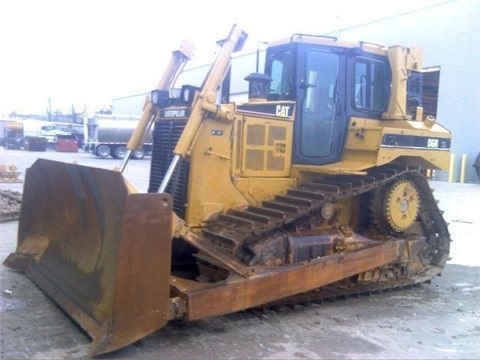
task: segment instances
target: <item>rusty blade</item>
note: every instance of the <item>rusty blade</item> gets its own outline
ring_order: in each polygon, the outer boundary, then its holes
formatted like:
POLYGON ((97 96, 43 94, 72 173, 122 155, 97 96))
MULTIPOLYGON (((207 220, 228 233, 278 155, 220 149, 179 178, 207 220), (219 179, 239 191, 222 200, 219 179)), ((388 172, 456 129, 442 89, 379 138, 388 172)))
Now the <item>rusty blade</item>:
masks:
POLYGON ((168 194, 138 194, 131 189, 119 172, 39 159, 28 169, 25 180, 19 225, 17 250, 4 261, 5 266, 25 272, 29 278, 64 309, 93 339, 91 356, 111 351, 132 343, 165 325, 168 320, 168 310, 170 283, 172 200, 168 194))

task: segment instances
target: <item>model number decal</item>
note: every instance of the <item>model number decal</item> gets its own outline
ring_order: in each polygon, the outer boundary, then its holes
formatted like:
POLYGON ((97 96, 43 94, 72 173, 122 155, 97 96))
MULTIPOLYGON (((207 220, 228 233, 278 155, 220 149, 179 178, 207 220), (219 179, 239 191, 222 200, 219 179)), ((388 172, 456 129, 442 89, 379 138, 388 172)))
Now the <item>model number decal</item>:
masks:
POLYGON ((381 147, 395 147, 408 148, 423 149, 446 150, 450 150, 451 138, 432 137, 428 137, 413 135, 391 134, 385 134, 383 137, 381 147))
POLYGON ((434 138, 428 138, 427 143, 427 148, 438 148, 439 146, 439 140, 434 138))

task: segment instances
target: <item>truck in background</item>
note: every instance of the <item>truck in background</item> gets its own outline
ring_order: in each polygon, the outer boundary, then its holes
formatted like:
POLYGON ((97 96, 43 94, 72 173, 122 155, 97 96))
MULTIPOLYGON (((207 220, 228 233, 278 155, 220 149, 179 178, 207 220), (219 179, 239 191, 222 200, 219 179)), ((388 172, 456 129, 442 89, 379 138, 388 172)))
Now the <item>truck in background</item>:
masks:
POLYGON ((8 149, 27 149, 29 140, 34 139, 40 139, 44 141, 45 145, 54 148, 57 142, 58 136, 70 136, 76 138, 79 143, 83 142, 84 135, 83 126, 80 124, 76 124, 61 122, 52 122, 44 120, 32 119, 1 119, 0 124, 0 133, 1 145, 8 149))
MULTIPOLYGON (((123 159, 127 151, 127 144, 131 136, 139 121, 139 117, 101 114, 97 114, 84 120, 84 125, 85 141, 83 145, 85 151, 90 151, 99 158, 105 158, 112 157, 118 159, 123 159)), ((142 159, 146 155, 151 153, 153 144, 152 134, 150 130, 146 136, 143 147, 132 152, 132 159, 142 159)))
POLYGON ((4 119, 0 119, 0 145, 7 149, 20 149, 21 147, 23 136, 23 124, 21 120, 6 118, 4 119))

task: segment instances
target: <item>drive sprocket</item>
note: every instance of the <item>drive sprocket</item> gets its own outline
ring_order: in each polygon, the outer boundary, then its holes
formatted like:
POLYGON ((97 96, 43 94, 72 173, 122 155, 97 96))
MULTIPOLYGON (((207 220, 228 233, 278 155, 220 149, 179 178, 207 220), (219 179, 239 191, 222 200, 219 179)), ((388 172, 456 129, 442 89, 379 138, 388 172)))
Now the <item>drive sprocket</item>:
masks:
POLYGON ((415 222, 420 210, 420 196, 418 190, 413 182, 409 180, 399 180, 392 184, 385 194, 383 206, 386 219, 392 229, 397 232, 403 232, 409 229, 415 222))

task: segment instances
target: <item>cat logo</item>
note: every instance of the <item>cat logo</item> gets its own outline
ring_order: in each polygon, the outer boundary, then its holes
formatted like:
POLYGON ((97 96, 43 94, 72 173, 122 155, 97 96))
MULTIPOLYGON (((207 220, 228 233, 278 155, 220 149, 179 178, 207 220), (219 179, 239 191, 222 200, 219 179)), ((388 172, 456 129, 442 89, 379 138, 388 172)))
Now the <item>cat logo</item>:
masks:
POLYGON ((275 115, 279 117, 289 117, 289 111, 291 106, 279 105, 276 106, 276 111, 275 115))

